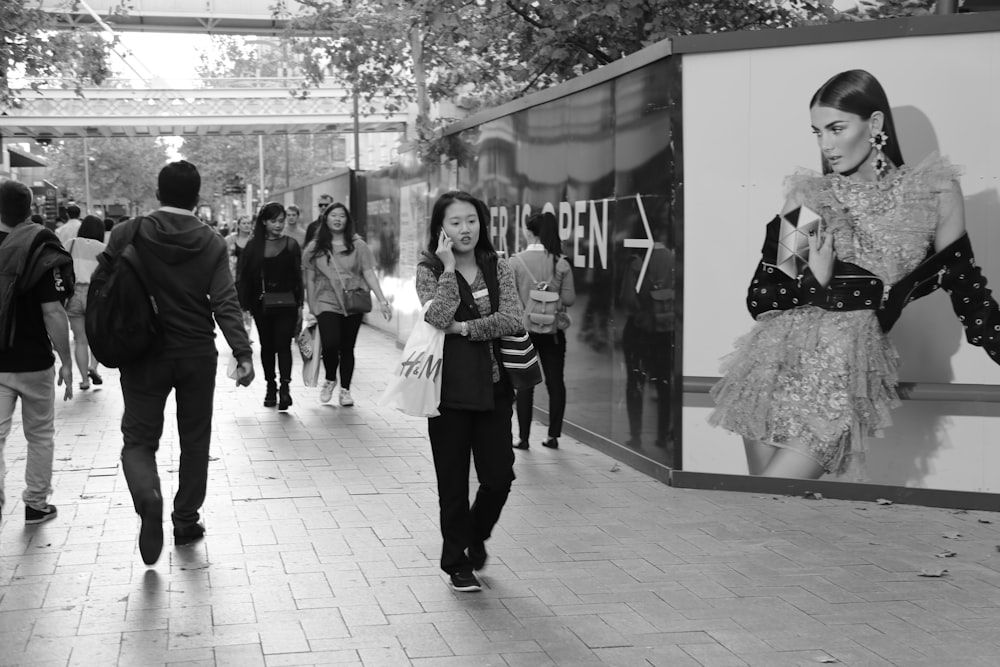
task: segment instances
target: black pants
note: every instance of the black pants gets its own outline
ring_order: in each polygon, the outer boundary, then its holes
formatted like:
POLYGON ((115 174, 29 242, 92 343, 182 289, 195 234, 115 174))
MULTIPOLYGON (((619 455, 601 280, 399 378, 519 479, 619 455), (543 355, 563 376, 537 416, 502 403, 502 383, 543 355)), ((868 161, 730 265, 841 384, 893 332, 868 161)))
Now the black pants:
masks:
POLYGON ((124 398, 122 468, 137 511, 150 492, 161 488, 155 458, 163 428, 165 402, 171 390, 175 391, 180 457, 177 491, 175 495, 172 516, 175 529, 184 529, 197 522, 206 493, 217 357, 213 355, 178 359, 152 358, 121 369, 121 385, 124 398))
MULTIPOLYGON (((545 385, 549 396, 549 414, 548 437, 560 438, 566 403, 566 390, 564 378, 566 347, 566 340, 564 331, 559 331, 555 334, 542 334, 528 333, 539 356, 543 372, 545 385)), ((528 441, 533 412, 534 387, 517 391, 516 403, 519 426, 519 435, 521 440, 528 441)))
POLYGON ((490 536, 509 494, 514 475, 513 468, 514 456, 511 437, 512 397, 509 390, 495 394, 496 405, 494 411, 473 411, 439 408, 440 416, 427 420, 438 486, 442 542, 441 569, 450 574, 474 569, 466 553, 469 546, 486 541, 490 536), (469 483, 470 453, 473 459, 480 486, 470 509, 469 501, 469 483))
POLYGON ((347 316, 331 312, 322 312, 317 317, 322 346, 322 356, 325 372, 325 379, 329 381, 335 381, 337 377, 338 364, 340 369, 341 387, 349 390, 355 366, 354 348, 363 319, 363 314, 358 314, 347 316))
POLYGON ((261 352, 261 361, 264 378, 269 382, 275 381, 275 358, 277 358, 279 376, 282 383, 288 383, 291 378, 292 361, 291 342, 295 332, 295 326, 298 320, 299 312, 296 308, 283 308, 265 312, 261 309, 256 309, 253 313, 254 319, 260 340, 261 352))

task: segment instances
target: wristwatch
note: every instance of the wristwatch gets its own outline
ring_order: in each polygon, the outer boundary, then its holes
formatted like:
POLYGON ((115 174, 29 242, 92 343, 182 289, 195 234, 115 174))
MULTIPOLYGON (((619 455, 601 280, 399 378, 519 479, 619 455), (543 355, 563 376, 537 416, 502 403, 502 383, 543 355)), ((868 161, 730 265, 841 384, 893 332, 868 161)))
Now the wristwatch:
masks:
POLYGON ((467 321, 462 321, 460 324, 461 328, 460 331, 460 335, 466 338, 469 334, 468 329, 468 325, 467 321))

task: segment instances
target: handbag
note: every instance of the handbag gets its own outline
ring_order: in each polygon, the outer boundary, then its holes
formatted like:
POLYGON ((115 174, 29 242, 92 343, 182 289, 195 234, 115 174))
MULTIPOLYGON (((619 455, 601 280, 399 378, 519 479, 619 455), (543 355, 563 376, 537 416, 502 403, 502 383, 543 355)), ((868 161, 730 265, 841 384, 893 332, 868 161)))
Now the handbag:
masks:
POLYGON ((298 307, 298 303, 292 290, 287 291, 267 292, 264 274, 262 269, 261 276, 261 286, 262 290, 260 298, 262 309, 264 313, 269 313, 279 309, 293 308, 298 307))
POLYGON ((515 390, 521 390, 530 388, 542 382, 542 373, 537 351, 534 347, 530 337, 525 330, 518 334, 501 337, 499 345, 501 361, 515 390))
POLYGON ((379 406, 391 406, 408 415, 419 417, 435 417, 440 415, 438 408, 441 400, 443 355, 445 332, 425 322, 424 316, 431 302, 428 301, 407 340, 400 358, 379 402, 379 406))
MULTIPOLYGON (((367 285, 363 288, 359 287, 357 288, 347 289, 340 276, 339 269, 335 266, 333 272, 340 286, 339 296, 341 303, 346 315, 361 314, 371 312, 372 308, 372 302, 370 293, 370 289, 367 285)), ((336 262, 331 253, 331 260, 336 266, 336 262)))

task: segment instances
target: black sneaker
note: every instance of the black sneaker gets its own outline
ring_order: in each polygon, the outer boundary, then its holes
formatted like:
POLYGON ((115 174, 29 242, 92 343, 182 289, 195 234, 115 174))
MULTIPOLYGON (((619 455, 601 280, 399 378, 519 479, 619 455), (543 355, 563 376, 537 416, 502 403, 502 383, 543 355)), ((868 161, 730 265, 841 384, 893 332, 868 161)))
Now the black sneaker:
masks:
POLYGON ((50 520, 56 518, 57 514, 57 509, 54 505, 48 504, 44 510, 39 510, 27 505, 25 507, 25 524, 29 525, 42 523, 50 520))
POLYGON ((553 449, 558 449, 558 442, 557 438, 550 437, 542 442, 542 446, 553 449))
POLYGON ((464 592, 474 592, 481 591, 482 587, 480 582, 472 572, 458 572, 450 575, 450 585, 455 591, 464 592))
POLYGON ((138 542, 141 558, 146 565, 152 565, 157 561, 161 553, 163 544, 163 503, 161 494, 157 491, 153 491, 143 502, 139 512, 141 523, 138 542))
POLYGON ((529 444, 526 439, 522 439, 513 445, 513 448, 518 449, 525 450, 529 449, 529 444))
POLYGON ((183 528, 174 527, 174 541, 176 546, 183 546, 191 544, 203 538, 205 533, 205 527, 201 522, 199 522, 183 528))

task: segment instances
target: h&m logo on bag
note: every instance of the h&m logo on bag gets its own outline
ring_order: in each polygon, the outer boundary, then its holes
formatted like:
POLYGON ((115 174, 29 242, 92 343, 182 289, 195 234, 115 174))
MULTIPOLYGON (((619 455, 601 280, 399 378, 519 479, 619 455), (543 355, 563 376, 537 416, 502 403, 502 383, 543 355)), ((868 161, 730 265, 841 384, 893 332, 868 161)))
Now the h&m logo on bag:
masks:
POLYGON ((399 375, 402 377, 409 377, 426 378, 436 381, 440 375, 442 367, 443 359, 439 357, 437 358, 433 355, 427 355, 423 352, 412 352, 408 358, 401 361, 399 375))

